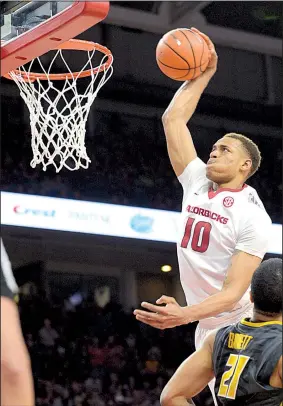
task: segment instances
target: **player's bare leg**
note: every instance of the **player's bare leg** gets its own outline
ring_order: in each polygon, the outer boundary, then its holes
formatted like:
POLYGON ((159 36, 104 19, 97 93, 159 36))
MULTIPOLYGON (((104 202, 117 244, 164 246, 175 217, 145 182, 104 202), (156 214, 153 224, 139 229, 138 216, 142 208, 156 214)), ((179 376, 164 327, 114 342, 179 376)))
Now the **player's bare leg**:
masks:
POLYGON ((18 310, 16 304, 10 298, 1 296, 1 406, 34 406, 35 402, 34 397, 34 392, 32 375, 29 355, 24 341, 21 329, 18 310))

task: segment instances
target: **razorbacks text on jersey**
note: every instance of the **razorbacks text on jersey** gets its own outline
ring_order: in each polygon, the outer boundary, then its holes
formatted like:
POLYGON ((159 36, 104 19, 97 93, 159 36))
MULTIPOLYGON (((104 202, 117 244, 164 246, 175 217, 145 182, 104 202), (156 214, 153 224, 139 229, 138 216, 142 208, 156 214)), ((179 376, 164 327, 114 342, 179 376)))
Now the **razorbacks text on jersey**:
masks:
MULTIPOLYGON (((183 195, 182 212, 178 234, 177 252, 178 256, 181 283, 185 294, 188 305, 198 304, 208 297, 219 292, 222 288, 231 260, 232 255, 238 250, 263 258, 267 250, 271 225, 271 221, 256 191, 248 185, 244 185, 242 189, 231 189, 225 188, 213 190, 214 184, 206 178, 206 165, 197 157, 189 164, 178 178, 183 188, 183 195)), ((204 328, 213 328, 225 326, 233 319, 240 319, 251 307, 248 291, 231 313, 223 313, 200 322, 204 328)))
POLYGON ((277 321, 271 322, 256 323, 252 322, 248 319, 245 319, 234 325, 222 328, 216 334, 213 352, 213 365, 216 379, 215 388, 215 392, 219 404, 225 406, 279 406, 283 400, 283 389, 271 387, 269 383, 271 377, 282 354, 282 322, 277 321))

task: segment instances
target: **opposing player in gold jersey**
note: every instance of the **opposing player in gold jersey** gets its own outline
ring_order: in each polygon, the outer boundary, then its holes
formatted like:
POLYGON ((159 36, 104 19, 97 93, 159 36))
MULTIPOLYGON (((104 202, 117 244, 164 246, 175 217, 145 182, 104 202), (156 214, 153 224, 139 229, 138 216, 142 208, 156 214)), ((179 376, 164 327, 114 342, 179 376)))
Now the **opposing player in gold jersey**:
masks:
POLYGON ((282 355, 282 259, 268 259, 262 263, 253 275, 251 287, 251 300, 254 304, 253 316, 249 319, 247 318, 236 324, 217 330, 208 335, 200 349, 198 350, 182 364, 164 389, 161 398, 161 406, 188 406, 187 400, 198 394, 208 383, 212 378, 216 377, 215 394, 218 404, 224 406, 279 406, 283 400, 282 355))

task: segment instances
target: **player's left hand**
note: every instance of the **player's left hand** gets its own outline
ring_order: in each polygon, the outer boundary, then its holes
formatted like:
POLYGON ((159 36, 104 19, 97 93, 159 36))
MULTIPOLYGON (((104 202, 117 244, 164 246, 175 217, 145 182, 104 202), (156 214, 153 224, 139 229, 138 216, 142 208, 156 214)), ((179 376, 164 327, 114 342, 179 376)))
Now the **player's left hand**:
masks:
POLYGON ((151 326, 162 330, 168 328, 173 328, 187 323, 186 319, 185 308, 181 307, 173 297, 163 296, 155 302, 158 304, 156 305, 146 302, 142 302, 141 306, 149 311, 135 309, 134 314, 137 320, 142 322, 151 326), (159 306, 163 304, 167 306, 159 306))

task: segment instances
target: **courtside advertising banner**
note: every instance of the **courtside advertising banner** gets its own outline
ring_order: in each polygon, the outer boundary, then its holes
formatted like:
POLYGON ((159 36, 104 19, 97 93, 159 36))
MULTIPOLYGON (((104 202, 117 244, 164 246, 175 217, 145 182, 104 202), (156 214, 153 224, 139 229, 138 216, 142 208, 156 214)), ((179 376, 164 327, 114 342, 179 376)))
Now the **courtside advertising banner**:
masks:
MULTIPOLYGON (((73 200, 5 192, 1 192, 1 225, 29 227, 33 228, 44 229, 121 237, 165 242, 176 243, 179 212, 149 209, 118 205, 73 200)), ((268 252, 272 254, 282 254, 282 225, 273 223, 268 252)))

